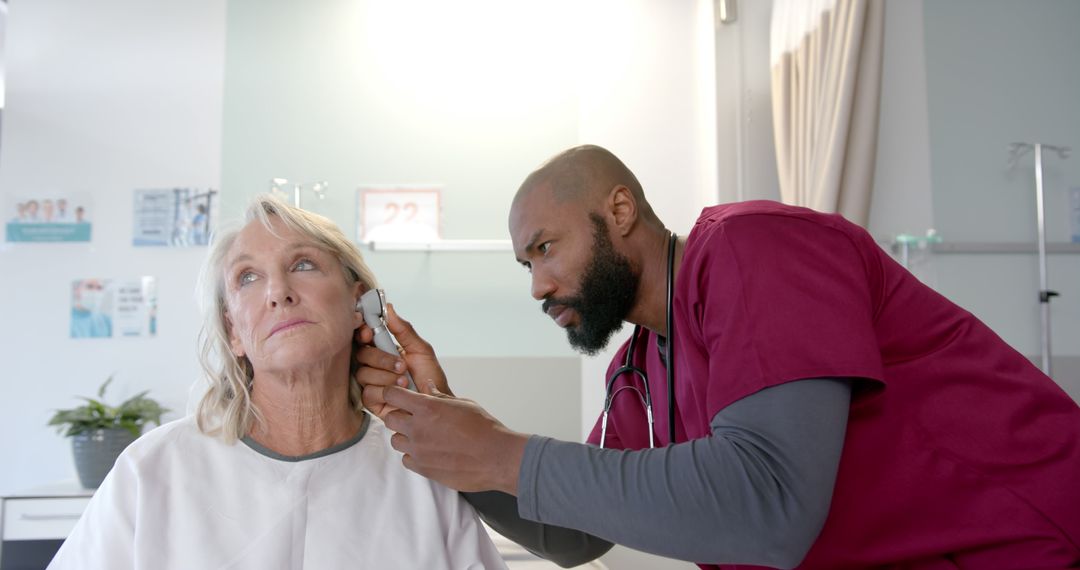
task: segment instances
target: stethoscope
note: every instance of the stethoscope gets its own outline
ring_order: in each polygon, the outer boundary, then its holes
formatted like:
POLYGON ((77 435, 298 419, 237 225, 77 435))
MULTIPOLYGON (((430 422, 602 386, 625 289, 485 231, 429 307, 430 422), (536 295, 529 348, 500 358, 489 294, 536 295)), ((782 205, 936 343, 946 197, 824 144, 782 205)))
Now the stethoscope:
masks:
MULTIPOLYGON (((607 381, 605 398, 601 424, 600 448, 604 447, 606 436, 609 412, 615 396, 624 389, 631 389, 641 395, 632 385, 628 384, 612 392, 612 388, 619 377, 626 373, 633 373, 641 379, 644 386, 644 395, 642 401, 647 417, 650 449, 655 447, 653 409, 650 389, 647 374, 643 369, 633 365, 633 357, 635 350, 635 344, 641 329, 641 325, 636 325, 632 334, 625 357, 624 365, 613 372, 607 381)), ((673 305, 674 264, 677 235, 671 231, 669 241, 667 267, 666 316, 667 337, 664 346, 666 375, 668 395, 668 409, 669 439, 673 444, 675 437, 674 419, 675 415, 674 372, 673 350, 674 340, 673 305)))

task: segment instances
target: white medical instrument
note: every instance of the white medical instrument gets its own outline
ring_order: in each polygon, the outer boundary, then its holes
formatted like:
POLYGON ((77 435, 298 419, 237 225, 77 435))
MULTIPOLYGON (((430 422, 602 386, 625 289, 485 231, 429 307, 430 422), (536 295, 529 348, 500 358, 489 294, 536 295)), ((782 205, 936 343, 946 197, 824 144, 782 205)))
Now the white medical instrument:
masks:
MULTIPOLYGON (((647 417, 650 449, 655 447, 654 434, 654 424, 651 394, 646 370, 633 365, 633 358, 636 341, 641 329, 641 325, 636 325, 631 337, 624 360, 624 365, 614 371, 608 379, 606 385, 606 392, 601 423, 601 435, 599 447, 604 449, 609 414, 614 398, 622 390, 628 389, 637 393, 645 409, 647 417), (620 376, 628 373, 635 374, 640 378, 644 387, 644 395, 631 384, 626 384, 613 392, 612 388, 620 376)), ((658 337, 658 349, 662 348, 664 352, 668 397, 668 409, 669 443, 675 443, 675 430, 674 419, 675 409, 673 348, 675 335, 673 319, 673 295, 675 250, 677 242, 677 235, 671 231, 669 241, 667 267, 666 316, 667 337, 661 348, 658 337)))
MULTIPOLYGON (((388 328, 386 320, 386 301, 384 289, 371 289, 364 293, 356 305, 356 310, 362 312, 365 323, 374 331, 374 343, 376 347, 390 354, 401 355, 402 348, 388 328)), ((405 375, 408 380, 410 389, 418 391, 410 373, 406 371, 405 375)))

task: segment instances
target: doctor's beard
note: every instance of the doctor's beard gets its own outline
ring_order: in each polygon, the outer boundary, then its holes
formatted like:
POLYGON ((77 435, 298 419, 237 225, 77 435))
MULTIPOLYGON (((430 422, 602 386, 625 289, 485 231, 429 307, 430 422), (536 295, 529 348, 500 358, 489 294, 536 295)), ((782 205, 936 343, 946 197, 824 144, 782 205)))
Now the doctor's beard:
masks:
POLYGON ((563 305, 576 311, 581 321, 577 326, 567 327, 568 340, 573 348, 587 355, 593 356, 606 347, 612 335, 621 329, 625 318, 633 306, 640 279, 627 258, 615 251, 605 221, 598 214, 589 214, 594 226, 594 240, 593 255, 582 277, 580 292, 572 298, 547 298, 541 307, 545 314, 551 305, 563 305))

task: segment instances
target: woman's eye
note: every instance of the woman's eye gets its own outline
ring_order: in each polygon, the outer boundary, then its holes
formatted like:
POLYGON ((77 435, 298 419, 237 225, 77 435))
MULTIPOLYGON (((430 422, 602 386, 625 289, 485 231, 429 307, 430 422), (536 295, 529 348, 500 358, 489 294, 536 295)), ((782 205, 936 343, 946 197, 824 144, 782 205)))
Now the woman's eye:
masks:
POLYGON ((551 245, 551 242, 545 242, 541 244, 540 244, 537 249, 542 254, 546 255, 550 249, 551 245))
POLYGON ((244 271, 238 276, 237 281, 241 287, 242 286, 246 285, 256 280, 257 276, 254 272, 248 271, 244 271))
POLYGON ((300 259, 293 267, 293 271, 309 271, 315 269, 315 265, 310 261, 306 259, 300 259))

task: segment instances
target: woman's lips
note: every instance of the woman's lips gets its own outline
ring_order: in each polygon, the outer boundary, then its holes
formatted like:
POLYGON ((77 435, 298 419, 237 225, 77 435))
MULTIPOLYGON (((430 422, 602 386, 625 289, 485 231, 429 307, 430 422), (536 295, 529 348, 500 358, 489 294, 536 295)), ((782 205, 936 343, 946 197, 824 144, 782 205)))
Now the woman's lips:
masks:
POLYGON ((272 329, 269 336, 273 336, 279 332, 310 323, 310 322, 303 319, 291 319, 277 323, 272 329))

